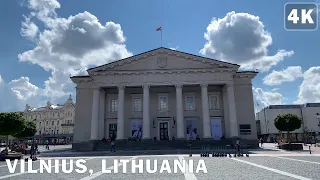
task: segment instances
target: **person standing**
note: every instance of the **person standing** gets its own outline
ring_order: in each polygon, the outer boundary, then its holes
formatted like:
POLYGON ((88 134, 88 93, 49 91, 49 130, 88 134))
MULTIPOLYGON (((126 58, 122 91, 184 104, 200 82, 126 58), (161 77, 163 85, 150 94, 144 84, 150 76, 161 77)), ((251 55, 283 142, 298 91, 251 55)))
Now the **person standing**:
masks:
POLYGON ((115 152, 115 144, 114 140, 112 140, 111 145, 111 152, 115 152))

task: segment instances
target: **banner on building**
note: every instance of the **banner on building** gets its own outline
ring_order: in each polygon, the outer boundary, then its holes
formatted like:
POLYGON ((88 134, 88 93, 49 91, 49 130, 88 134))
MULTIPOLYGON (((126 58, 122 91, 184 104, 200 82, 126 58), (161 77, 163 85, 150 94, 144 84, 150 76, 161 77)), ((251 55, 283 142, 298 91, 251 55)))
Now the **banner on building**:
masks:
POLYGON ((196 140, 197 136, 197 131, 196 120, 188 120, 186 121, 187 135, 187 140, 196 140))
POLYGON ((212 138, 216 140, 220 140, 222 136, 222 130, 221 119, 211 119, 211 132, 212 138))
POLYGON ((142 137, 142 120, 132 120, 131 124, 132 126, 132 137, 137 139, 141 139, 142 137))

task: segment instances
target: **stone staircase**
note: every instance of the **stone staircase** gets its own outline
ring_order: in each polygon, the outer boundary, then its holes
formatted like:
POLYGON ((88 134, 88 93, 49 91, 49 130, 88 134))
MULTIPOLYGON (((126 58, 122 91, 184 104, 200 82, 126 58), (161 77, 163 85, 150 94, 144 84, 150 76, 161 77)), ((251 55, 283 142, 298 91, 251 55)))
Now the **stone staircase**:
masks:
MULTIPOLYGON (((139 141, 127 141, 123 140, 119 141, 116 141, 115 144, 117 150, 129 151, 140 150, 178 150, 176 149, 182 150, 186 150, 190 149, 189 145, 191 145, 191 149, 196 150, 211 149, 209 150, 216 149, 222 149, 220 150, 227 149, 235 149, 234 144, 235 144, 234 140, 230 139, 226 139, 224 140, 202 140, 190 141, 184 140, 162 141, 145 140, 139 141)), ((97 142, 97 143, 94 148, 95 151, 107 151, 111 149, 111 145, 107 142, 108 143, 97 142)), ((248 148, 254 148, 255 144, 245 144, 241 147, 245 149, 248 148)))

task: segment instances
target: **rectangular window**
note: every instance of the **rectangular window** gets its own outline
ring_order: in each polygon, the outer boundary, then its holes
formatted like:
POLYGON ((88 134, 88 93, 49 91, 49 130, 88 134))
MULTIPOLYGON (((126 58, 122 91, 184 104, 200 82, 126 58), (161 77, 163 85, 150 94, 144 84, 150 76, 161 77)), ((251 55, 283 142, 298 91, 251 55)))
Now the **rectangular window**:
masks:
POLYGON ((142 101, 140 97, 133 97, 132 103, 133 103, 132 107, 133 105, 133 112, 141 112, 142 110, 142 101))
POLYGON ((210 95, 209 98, 209 109, 212 110, 219 110, 218 97, 217 95, 210 95))
POLYGON ((117 99, 111 99, 110 106, 111 107, 110 110, 112 112, 117 112, 118 110, 118 106, 117 99))
POLYGON ((191 111, 195 110, 194 105, 194 96, 186 96, 185 99, 185 110, 190 111, 191 111))
POLYGON ((251 134, 251 125, 249 124, 240 124, 239 127, 240 131, 240 135, 246 135, 251 134))
POLYGON ((159 96, 159 110, 163 112, 168 110, 168 100, 167 96, 159 96))

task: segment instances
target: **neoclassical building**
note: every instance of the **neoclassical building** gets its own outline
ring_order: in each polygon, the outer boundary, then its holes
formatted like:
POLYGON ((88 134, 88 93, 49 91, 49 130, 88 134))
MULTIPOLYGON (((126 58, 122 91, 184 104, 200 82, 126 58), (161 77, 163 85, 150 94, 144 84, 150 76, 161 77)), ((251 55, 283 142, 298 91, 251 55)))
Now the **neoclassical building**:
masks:
POLYGON ((37 127, 37 131, 36 135, 37 139, 42 139, 47 138, 52 139, 56 138, 65 139, 68 141, 72 141, 73 136, 73 132, 75 109, 75 103, 70 95, 69 99, 65 103, 61 105, 59 104, 55 105, 48 101, 46 106, 42 107, 34 108, 31 107, 27 104, 25 109, 23 115, 27 120, 35 122, 37 127))
POLYGON ((74 76, 70 78, 76 85, 76 98, 77 106, 75 112, 74 143, 87 142, 91 140, 99 140, 106 138, 126 139, 130 137, 136 137, 144 139, 156 138, 160 140, 174 139, 186 139, 211 138, 217 140, 222 138, 235 137, 256 140, 257 136, 253 101, 252 86, 251 82, 258 72, 246 71, 239 71, 239 65, 225 62, 164 48, 159 48, 150 51, 87 70, 89 76, 74 76))

